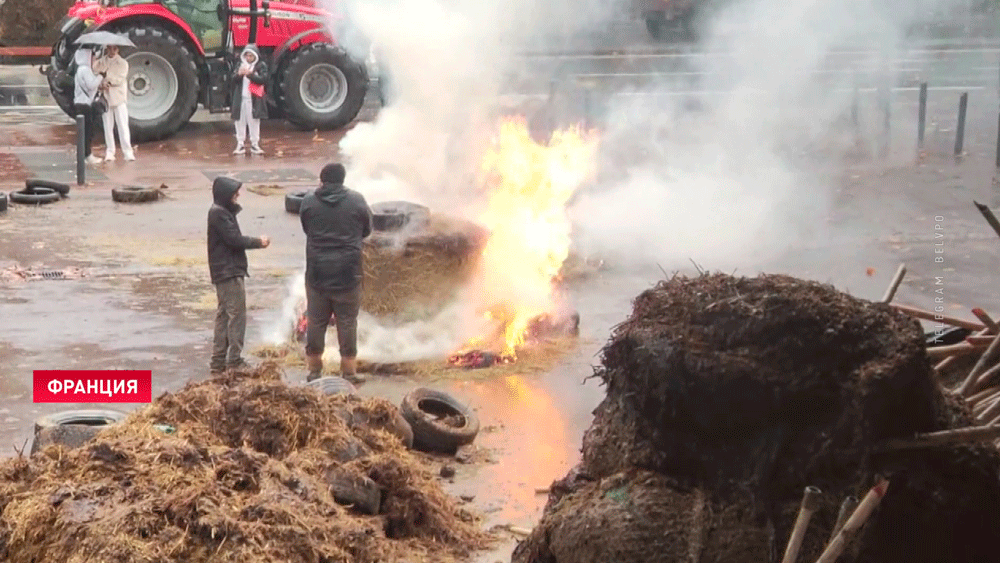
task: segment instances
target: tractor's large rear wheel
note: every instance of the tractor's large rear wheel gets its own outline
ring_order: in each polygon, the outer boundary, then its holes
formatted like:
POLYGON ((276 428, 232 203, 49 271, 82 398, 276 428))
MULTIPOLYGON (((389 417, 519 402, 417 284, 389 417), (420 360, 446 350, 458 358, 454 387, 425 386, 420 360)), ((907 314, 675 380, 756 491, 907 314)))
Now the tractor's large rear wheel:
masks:
POLYGON ((131 137, 139 142, 158 140, 171 136, 187 123, 197 108, 200 85, 194 55, 184 42, 170 31, 157 27, 129 29, 127 34, 136 46, 125 54, 129 67, 127 83, 131 137))
POLYGON ((339 129, 351 123, 359 113, 364 102, 368 87, 369 79, 364 65, 352 59, 344 50, 325 43, 314 43, 304 47, 294 54, 279 78, 280 105, 288 121, 302 129, 339 129))

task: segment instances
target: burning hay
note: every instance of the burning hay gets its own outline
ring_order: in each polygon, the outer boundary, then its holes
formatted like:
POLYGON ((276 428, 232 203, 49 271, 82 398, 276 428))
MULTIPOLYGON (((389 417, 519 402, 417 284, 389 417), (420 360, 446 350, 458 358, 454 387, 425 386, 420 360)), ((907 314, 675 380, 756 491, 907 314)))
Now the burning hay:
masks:
POLYGON ((0 466, 0 559, 14 563, 37 561, 187 561, 196 562, 303 561, 373 562, 399 559, 446 561, 486 545, 490 539, 478 530, 471 515, 459 509, 393 433, 396 407, 381 400, 319 395, 311 389, 286 387, 272 364, 257 371, 188 385, 175 395, 165 395, 131 416, 120 426, 107 429, 82 449, 51 448, 30 459, 16 458, 0 466), (362 500, 366 486, 377 487, 375 516, 366 515, 362 500), (177 427, 176 435, 161 434, 151 426, 159 421, 177 427), (344 498, 354 498, 355 506, 344 506, 344 498))
POLYGON ((486 242, 489 233, 472 223, 433 214, 427 224, 415 232, 407 230, 396 233, 378 233, 366 240, 364 248, 364 265, 365 273, 362 309, 376 317, 404 320, 432 316, 453 300, 459 289, 468 283, 475 271, 479 255, 486 242))
POLYGON ((1000 499, 1000 457, 995 449, 976 446, 873 454, 885 440, 970 424, 971 418, 962 405, 944 397, 934 377, 918 324, 884 305, 857 300, 830 287, 783 276, 737 278, 720 274, 667 280, 637 297, 631 317, 617 328, 603 352, 598 374, 608 390, 583 441, 583 460, 576 474, 555 485, 541 523, 515 553, 515 563, 599 561, 585 547, 615 541, 603 561, 757 561, 785 545, 805 486, 818 486, 824 494, 802 549, 802 558, 815 561, 829 536, 841 500, 872 485, 876 475, 887 474, 892 480, 881 505, 848 555, 849 561, 996 561, 1000 558, 988 543, 1000 517, 993 507, 1000 499), (607 529, 623 503, 657 524, 645 532, 607 529), (679 515, 675 504, 689 507, 679 515))

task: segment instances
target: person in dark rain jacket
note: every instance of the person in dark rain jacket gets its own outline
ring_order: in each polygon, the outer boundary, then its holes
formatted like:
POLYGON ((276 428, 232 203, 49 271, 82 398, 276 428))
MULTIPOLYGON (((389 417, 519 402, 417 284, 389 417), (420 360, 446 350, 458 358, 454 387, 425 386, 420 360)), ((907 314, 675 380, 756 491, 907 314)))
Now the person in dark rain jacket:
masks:
POLYGON ((326 165, 320 174, 321 186, 304 197, 300 209, 300 221, 307 237, 306 260, 306 283, 307 309, 306 352, 309 381, 321 377, 323 366, 322 357, 325 347, 325 337, 332 315, 336 325, 341 363, 341 376, 353 383, 363 382, 364 378, 357 373, 357 319, 360 309, 362 286, 362 241, 372 233, 372 213, 364 197, 359 193, 344 186, 345 172, 343 165, 335 163, 326 165))
POLYGON ((267 118, 267 104, 265 96, 265 86, 268 76, 267 64, 261 59, 259 50, 253 45, 247 45, 242 52, 234 80, 232 97, 231 116, 235 123, 236 128, 237 146, 233 154, 244 154, 248 128, 250 135, 250 151, 254 154, 264 154, 259 144, 260 140, 260 121, 267 118))
POLYGON ((241 209, 237 202, 242 184, 237 180, 226 177, 217 177, 213 183, 212 189, 214 202, 208 213, 207 248, 211 281, 216 289, 218 301, 214 332, 214 343, 210 366, 213 373, 219 373, 225 370, 246 367, 242 354, 246 329, 246 297, 244 280, 248 275, 247 249, 267 248, 271 242, 267 236, 256 238, 243 236, 236 216, 241 209))

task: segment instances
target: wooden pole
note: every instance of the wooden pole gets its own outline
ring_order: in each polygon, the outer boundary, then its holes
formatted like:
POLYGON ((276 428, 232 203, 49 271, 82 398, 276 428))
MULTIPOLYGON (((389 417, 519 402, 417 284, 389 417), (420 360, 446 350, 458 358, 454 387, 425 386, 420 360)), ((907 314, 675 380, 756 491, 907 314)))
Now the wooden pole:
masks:
POLYGON ((905 264, 900 264, 890 284, 883 297, 882 302, 886 303, 890 303, 894 297, 907 271, 905 264))
POLYGON ((967 396, 975 391, 974 387, 978 382, 979 376, 996 357, 1000 350, 1000 338, 996 338, 989 346, 977 362, 968 376, 958 389, 957 393, 963 396, 967 396))
POLYGON ((1000 425, 993 426, 985 425, 920 434, 913 437, 887 440, 878 446, 879 451, 925 448, 984 441, 991 441, 1000 437, 1000 425))
POLYGON ((1000 330, 1000 326, 981 308, 973 308, 971 311, 986 327, 988 334, 996 334, 1000 330))
POLYGON ((855 496, 849 496, 845 498, 840 507, 837 519, 830 535, 828 542, 832 542, 842 529, 850 515, 854 512, 860 502, 855 496))
POLYGON ((819 501, 822 493, 818 488, 811 486, 807 486, 804 491, 800 509, 793 530, 785 551, 782 563, 795 563, 798 558, 799 553, 808 524, 812 516, 819 507, 819 501))
POLYGON ((931 358, 943 358, 951 356, 972 354, 989 348, 984 344, 973 344, 966 342, 957 344, 927 348, 927 355, 931 358))
POLYGON ((1000 372, 1000 364, 997 364, 979 376, 973 390, 975 391, 980 389, 989 384, 990 380, 1000 372))
POLYGON ((848 544, 867 520, 883 498, 888 486, 888 481, 881 480, 870 490, 838 533, 817 560, 817 563, 834 563, 848 544))
POLYGON ((1000 395, 1000 387, 993 387, 980 391, 966 399, 966 402, 973 405, 980 402, 1000 395))
POLYGON ((988 223, 997 235, 1000 236, 1000 222, 989 207, 974 201, 974 204, 984 217, 988 223))
POLYGON ((902 312, 919 319, 935 321, 952 326, 955 326, 975 331, 981 331, 986 328, 984 325, 974 322, 942 315, 929 311, 909 306, 892 303, 890 306, 902 312))
MULTIPOLYGON (((976 417, 977 422, 984 425, 988 422, 1000 415, 1000 400, 997 400, 990 405, 977 416, 976 417)), ((999 435, 992 438, 1000 437, 1000 433, 999 435)), ((991 427, 987 425, 986 428, 991 427)))

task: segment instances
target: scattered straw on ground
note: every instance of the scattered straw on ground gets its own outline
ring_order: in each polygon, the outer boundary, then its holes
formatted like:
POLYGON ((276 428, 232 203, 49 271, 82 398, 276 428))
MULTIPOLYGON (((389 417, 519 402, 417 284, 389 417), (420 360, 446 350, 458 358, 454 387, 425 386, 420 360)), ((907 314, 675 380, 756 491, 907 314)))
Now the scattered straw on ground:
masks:
POLYGON ((255 185, 248 188, 248 191, 257 195, 266 196, 276 195, 285 193, 285 188, 278 185, 255 185))
POLYGON ((273 362, 257 370, 192 384, 175 394, 167 394, 132 415, 122 424, 105 430, 91 443, 74 451, 52 446, 33 458, 18 457, 0 464, 0 560, 18 563, 57 561, 68 563, 162 561, 245 563, 269 561, 314 562, 450 561, 490 544, 491 538, 479 530, 470 514, 458 508, 416 457, 406 450, 395 436, 387 432, 396 406, 379 399, 320 395, 312 389, 284 385, 273 362), (379 516, 361 516, 334 501, 324 476, 333 468, 371 478, 383 491, 379 516), (174 425, 177 434, 166 435, 151 427, 155 422, 174 425))
MULTIPOLYGON (((362 373, 386 376, 406 376, 428 381, 458 379, 466 380, 475 379, 487 379, 495 376, 540 374, 550 371, 578 347, 581 342, 576 338, 563 338, 541 341, 519 351, 515 362, 496 364, 488 368, 472 369, 456 367, 449 364, 446 357, 427 359, 409 362, 373 362, 365 360, 362 355, 358 361, 358 371, 362 373)), ((301 345, 286 344, 262 346, 253 352, 256 357, 278 361, 285 367, 305 368, 304 350, 301 345)), ((337 365, 328 365, 324 367, 331 373, 336 373, 337 365)))

